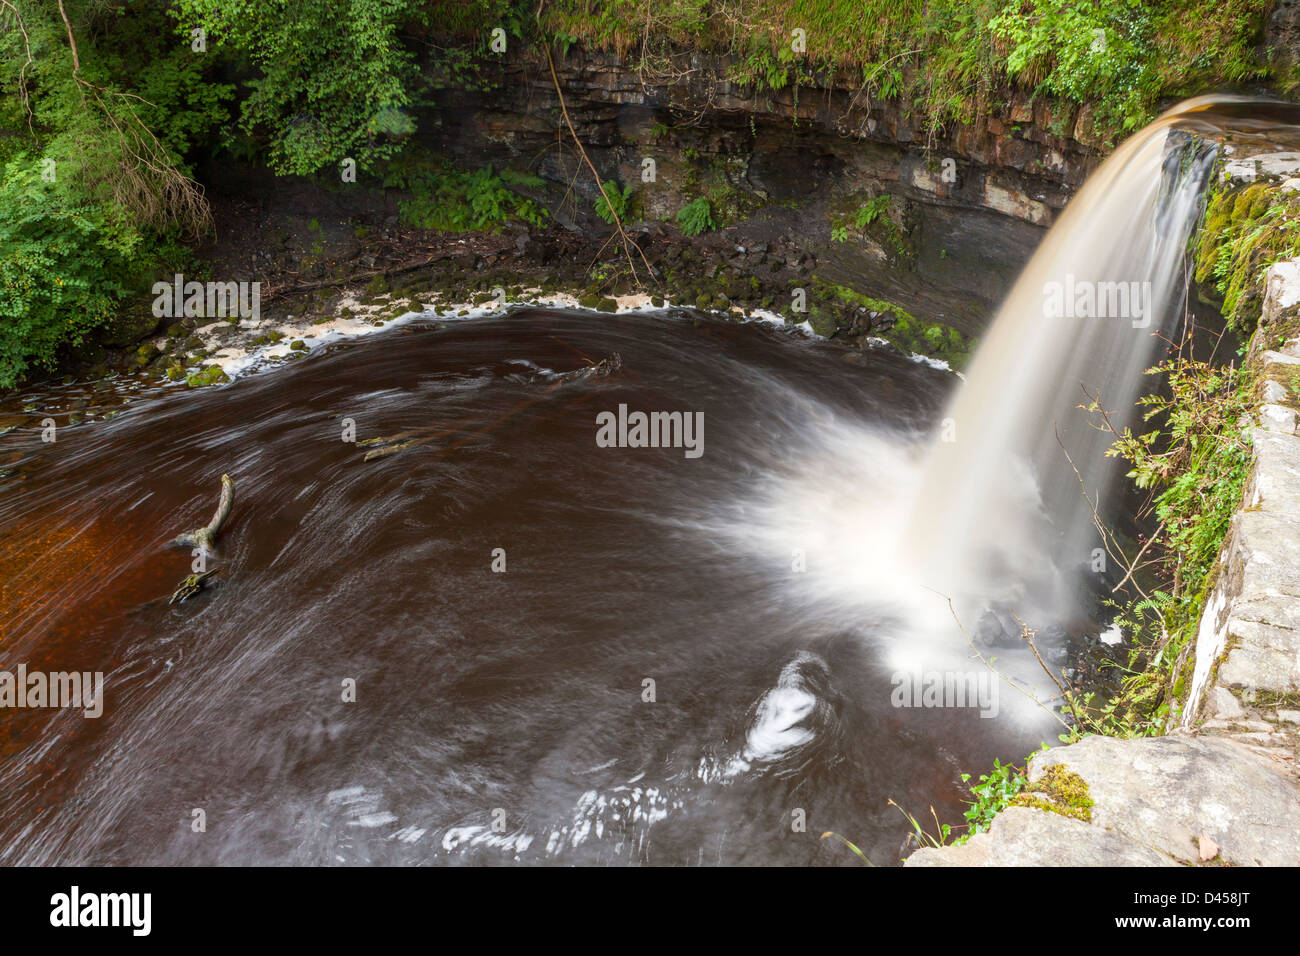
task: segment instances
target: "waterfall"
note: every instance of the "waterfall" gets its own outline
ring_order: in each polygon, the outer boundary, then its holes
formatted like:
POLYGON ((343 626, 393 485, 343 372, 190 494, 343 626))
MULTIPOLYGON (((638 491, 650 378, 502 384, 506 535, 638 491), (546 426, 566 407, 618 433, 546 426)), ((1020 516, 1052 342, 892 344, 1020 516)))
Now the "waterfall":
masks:
POLYGON ((1117 430, 1135 422, 1134 402, 1151 384, 1142 373, 1158 360, 1186 301, 1184 260, 1187 242, 1198 218, 1217 145, 1192 133, 1216 128, 1202 116, 1211 108, 1241 101, 1232 97, 1202 97, 1179 104, 1125 142, 1093 173, 1044 240, 1005 301, 943 417, 942 426, 925 463, 906 525, 906 561, 917 582, 952 599, 966 629, 987 633, 1016 629, 1015 618, 1028 622, 1060 621, 1072 613, 1073 570, 1097 570, 1102 542, 1094 524, 1094 509, 1103 519, 1112 512, 1115 460, 1104 455, 1113 438, 1084 407, 1096 400, 1117 430))

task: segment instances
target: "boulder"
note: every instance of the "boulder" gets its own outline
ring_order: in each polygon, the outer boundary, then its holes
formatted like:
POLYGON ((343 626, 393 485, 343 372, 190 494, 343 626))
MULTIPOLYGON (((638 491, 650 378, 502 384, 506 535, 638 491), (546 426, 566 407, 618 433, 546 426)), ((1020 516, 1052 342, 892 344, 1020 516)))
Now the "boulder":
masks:
POLYGON ((974 836, 961 846, 918 849, 905 861, 905 865, 927 867, 958 866, 1177 866, 1174 860, 1121 835, 1055 813, 1023 807, 1010 807, 995 818, 989 831, 974 836))

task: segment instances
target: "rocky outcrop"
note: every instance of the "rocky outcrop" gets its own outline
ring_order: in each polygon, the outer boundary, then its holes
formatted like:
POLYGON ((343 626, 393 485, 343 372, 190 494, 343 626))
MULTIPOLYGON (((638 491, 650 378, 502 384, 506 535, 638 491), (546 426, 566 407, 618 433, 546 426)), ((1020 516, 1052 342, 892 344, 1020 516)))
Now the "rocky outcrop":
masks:
MULTIPOLYGON (((738 65, 726 57, 689 53, 653 74, 618 56, 574 48, 555 64, 569 119, 602 180, 633 188, 628 228, 637 236, 677 236, 670 224, 687 203, 706 198, 721 229, 714 234, 734 247, 779 246, 796 249, 809 260, 797 284, 806 289, 839 287, 899 307, 922 323, 943 325, 969 338, 980 334, 1053 220, 1107 151, 1092 125, 1090 112, 1008 89, 998 96, 1003 106, 945 130, 927 131, 898 99, 882 100, 863 90, 860 76, 826 75, 809 85, 767 91, 733 80, 738 65), (857 222, 866 203, 884 198, 889 204, 868 226, 857 222)), ((610 229, 593 215, 600 191, 570 137, 548 64, 533 51, 513 50, 482 68, 486 89, 448 86, 418 118, 419 153, 452 158, 462 167, 525 170, 545 182, 532 196, 573 234, 601 235, 610 229)), ((846 334, 855 339, 881 338, 881 329, 852 327, 846 334)), ((822 335, 836 332, 836 323, 813 314, 809 319, 822 335)), ((778 311, 790 304, 785 290, 775 299, 778 311)))
POLYGON ((1098 865, 1153 866, 1206 862, 1240 865, 1300 866, 1300 843, 1293 834, 1300 817, 1300 789, 1282 767, 1226 739, 1169 736, 1129 740, 1091 736, 1075 744, 1041 752, 1031 761, 1028 776, 1031 785, 1041 780, 1050 766, 1063 765, 1084 780, 1092 802, 1087 823, 1048 810, 1014 806, 999 814, 990 830, 960 846, 920 849, 906 860, 909 866, 1012 865, 1082 866, 1098 865))
POLYGON ((957 846, 919 849, 907 859, 906 865, 925 867, 970 866, 1169 866, 1177 864, 1168 857, 1107 830, 1060 815, 1022 807, 1010 807, 996 817, 990 829, 957 846))
MULTIPOLYGON (((1053 102, 1013 88, 1002 92, 1002 106, 938 133, 919 128, 915 115, 899 100, 869 96, 858 76, 823 76, 815 86, 792 85, 782 90, 765 90, 729 79, 736 65, 728 58, 691 54, 679 69, 650 74, 634 69, 620 56, 574 49, 556 68, 569 111, 583 141, 600 155, 602 171, 621 172, 625 182, 640 182, 642 157, 662 155, 679 142, 690 150, 742 160, 734 165, 738 181, 778 202, 811 191, 822 178, 851 176, 889 186, 890 191, 935 204, 983 209, 1045 227, 1105 154, 1107 145, 1094 129, 1091 108, 1053 102)), ((449 88, 434 113, 432 141, 462 155, 492 153, 531 158, 549 151, 540 170, 543 176, 564 170, 570 183, 577 161, 564 162, 555 147, 559 101, 546 63, 527 51, 505 57, 492 72, 491 93, 449 88)))
POLYGON ((1183 728, 1226 735, 1253 749, 1294 767, 1300 756, 1300 428, 1300 259, 1277 263, 1267 272, 1260 325, 1247 360, 1257 371, 1259 405, 1252 433, 1254 466, 1241 511, 1234 518, 1220 562, 1219 574, 1203 615, 1198 635, 1191 693, 1182 717, 1183 728))

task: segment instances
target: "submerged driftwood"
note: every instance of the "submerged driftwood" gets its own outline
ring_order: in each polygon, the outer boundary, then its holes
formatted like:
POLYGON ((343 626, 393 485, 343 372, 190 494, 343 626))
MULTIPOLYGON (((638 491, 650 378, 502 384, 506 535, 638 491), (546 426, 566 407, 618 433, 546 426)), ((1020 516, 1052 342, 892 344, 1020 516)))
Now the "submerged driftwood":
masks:
POLYGON ((176 546, 193 548, 200 547, 209 549, 213 547, 217 535, 228 516, 233 504, 234 488, 233 481, 228 475, 222 474, 222 489, 217 509, 208 525, 180 535, 173 542, 176 546))
POLYGON ((180 604, 201 590, 209 577, 217 573, 221 568, 214 568, 200 574, 191 574, 179 583, 168 601, 168 605, 180 604))
MULTIPOLYGON (((421 446, 464 431, 460 429, 445 427, 427 427, 407 430, 389 435, 365 439, 355 443, 360 447, 368 447, 363 457, 363 462, 385 457, 411 447, 421 446)), ((496 422, 493 427, 498 426, 511 419, 543 398, 569 383, 597 378, 605 378, 622 370, 621 354, 615 352, 594 363, 589 360, 586 366, 551 376, 551 382, 539 397, 528 400, 517 406, 496 422)), ((470 432, 449 446, 447 450, 455 448, 483 432, 470 432)))

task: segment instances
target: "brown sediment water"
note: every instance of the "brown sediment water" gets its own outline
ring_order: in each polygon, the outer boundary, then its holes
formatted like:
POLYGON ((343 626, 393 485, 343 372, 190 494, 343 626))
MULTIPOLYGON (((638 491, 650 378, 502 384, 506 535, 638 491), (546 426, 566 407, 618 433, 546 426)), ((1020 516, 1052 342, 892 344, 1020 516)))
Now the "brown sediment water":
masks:
POLYGON ((819 834, 841 831, 883 864, 895 862, 908 824, 889 799, 924 814, 933 803, 951 819, 961 812, 958 771, 1037 744, 1035 732, 966 710, 896 709, 883 648, 896 630, 886 601, 864 592, 856 603, 822 599, 835 557, 818 543, 874 497, 887 508, 894 481, 880 463, 906 471, 952 377, 895 355, 846 353, 785 327, 724 322, 685 312, 619 316, 523 309, 505 317, 421 324, 330 347, 289 367, 197 393, 171 389, 137 399, 112 421, 61 427, 53 444, 29 427, 0 437, 11 466, 0 488, 0 668, 105 673, 103 717, 66 709, 6 709, 0 728, 0 859, 7 863, 854 863, 855 856, 819 834), (597 415, 637 410, 703 413, 703 454, 691 459, 682 448, 597 447, 597 415), (218 539, 217 583, 179 606, 165 600, 190 569, 191 555, 166 543, 210 518, 224 472, 235 480, 235 506, 218 539), (367 446, 342 441, 345 418, 361 440, 409 433, 423 442, 365 462, 367 446), (797 478, 826 497, 827 512, 813 519, 779 481, 797 478), (610 376, 562 377, 616 352, 623 366, 610 376), (824 444, 830 434, 865 452, 833 466, 824 444), (806 543, 808 573, 792 571, 792 550, 806 543), (495 548, 504 551, 505 573, 492 571, 495 548), (356 702, 343 701, 345 680, 355 681, 356 702))

